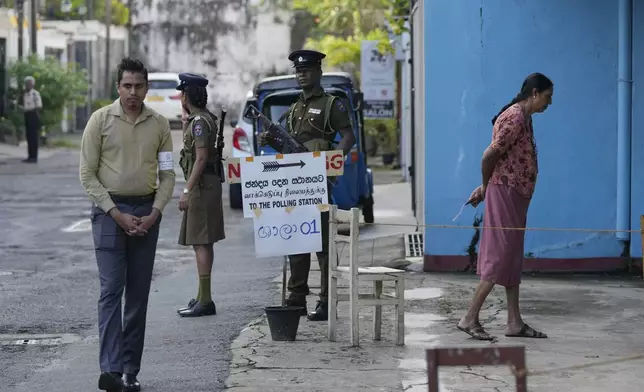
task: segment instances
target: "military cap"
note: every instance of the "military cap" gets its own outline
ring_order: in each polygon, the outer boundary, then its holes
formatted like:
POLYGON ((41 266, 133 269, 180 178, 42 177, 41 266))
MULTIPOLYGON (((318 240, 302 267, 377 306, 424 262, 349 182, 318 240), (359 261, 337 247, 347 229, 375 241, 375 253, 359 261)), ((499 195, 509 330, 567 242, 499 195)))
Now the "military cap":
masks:
POLYGON ((191 73, 179 73, 180 84, 175 88, 178 90, 183 90, 187 87, 191 86, 198 87, 206 87, 209 83, 208 79, 204 78, 203 76, 191 73))
POLYGON ((326 56, 326 54, 317 51, 309 50, 296 50, 289 55, 289 60, 294 62, 293 66, 294 68, 303 67, 312 67, 321 66, 321 62, 326 56))

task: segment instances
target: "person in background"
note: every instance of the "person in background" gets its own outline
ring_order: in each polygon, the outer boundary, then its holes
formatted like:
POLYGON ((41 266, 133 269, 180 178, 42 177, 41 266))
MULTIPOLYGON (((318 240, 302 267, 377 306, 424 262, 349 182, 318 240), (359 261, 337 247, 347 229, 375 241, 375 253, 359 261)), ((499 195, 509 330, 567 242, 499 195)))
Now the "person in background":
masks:
POLYGON ((528 209, 535 188, 538 171, 537 149, 532 122, 532 114, 544 112, 552 102, 553 82, 541 73, 533 73, 526 78, 518 95, 492 119, 493 129, 492 142, 482 155, 482 184, 474 190, 468 201, 474 208, 485 199, 485 209, 480 250, 478 257, 477 272, 481 279, 469 309, 457 325, 458 329, 479 340, 494 340, 480 324, 479 315, 483 303, 496 284, 506 287, 508 315, 506 337, 547 338, 546 334, 532 328, 522 320, 519 307, 519 288, 523 266, 525 229, 528 209), (517 228, 521 230, 501 230, 494 227, 517 228))
POLYGON ((28 163, 36 163, 38 159, 39 135, 42 125, 40 118, 40 111, 43 107, 40 93, 34 88, 35 84, 35 79, 31 76, 27 76, 24 81, 24 86, 25 90, 22 101, 22 108, 24 112, 24 117, 26 137, 28 148, 28 158, 22 161, 28 163))
POLYGON ((80 181, 93 203, 91 214, 92 229, 100 283, 100 298, 98 304, 100 374, 98 387, 109 392, 140 391, 140 384, 137 378, 140 369, 144 343, 148 302, 162 211, 172 197, 175 184, 172 137, 168 120, 143 104, 148 90, 148 71, 140 61, 125 57, 118 66, 117 87, 120 99, 94 112, 87 123, 81 142, 80 181), (122 308, 122 295, 125 300, 122 308))
POLYGON ((181 82, 177 89, 182 91, 184 145, 180 164, 183 169, 186 185, 179 200, 179 208, 183 213, 178 243, 185 246, 192 246, 195 252, 199 281, 198 296, 188 302, 188 306, 177 311, 181 317, 198 317, 216 314, 216 307, 211 295, 211 275, 214 258, 213 244, 225 238, 221 180, 215 169, 219 157, 216 144, 218 127, 217 117, 206 109, 208 98, 207 90, 208 80, 198 75, 183 72, 179 77, 181 82))

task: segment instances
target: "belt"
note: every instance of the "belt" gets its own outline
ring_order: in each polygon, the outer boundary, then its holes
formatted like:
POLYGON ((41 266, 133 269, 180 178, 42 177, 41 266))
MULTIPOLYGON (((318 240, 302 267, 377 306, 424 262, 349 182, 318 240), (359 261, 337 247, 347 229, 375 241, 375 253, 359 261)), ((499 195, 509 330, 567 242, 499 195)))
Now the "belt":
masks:
POLYGON ((215 169, 214 166, 215 165, 207 165, 204 169, 202 173, 203 174, 209 174, 213 175, 217 174, 215 169))
POLYGON ((118 195, 110 194, 111 197, 114 203, 119 203, 133 205, 139 205, 148 203, 153 202, 155 197, 155 193, 151 193, 151 194, 139 196, 134 196, 118 195))

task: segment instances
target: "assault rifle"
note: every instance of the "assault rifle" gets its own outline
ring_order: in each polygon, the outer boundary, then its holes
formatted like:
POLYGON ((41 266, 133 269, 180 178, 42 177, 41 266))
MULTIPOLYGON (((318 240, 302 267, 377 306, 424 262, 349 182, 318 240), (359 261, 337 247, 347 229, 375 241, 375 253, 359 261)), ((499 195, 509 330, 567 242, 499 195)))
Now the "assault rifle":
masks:
POLYGON ((283 154, 309 152, 309 150, 300 142, 293 138, 281 124, 273 122, 265 116, 253 105, 249 105, 244 115, 245 117, 258 120, 266 127, 264 132, 268 132, 269 139, 268 144, 270 147, 283 154))
MULTIPOLYGON (((265 128, 264 132, 268 132, 269 139, 268 144, 270 147, 283 154, 309 152, 309 149, 290 135, 289 133, 281 124, 273 122, 265 116, 253 105, 249 105, 244 114, 245 117, 261 121, 265 128)), ((337 181, 327 177, 327 182, 329 186, 328 190, 331 191, 335 185, 337 181)))
POLYGON ((225 106, 221 106, 221 115, 219 119, 218 130, 216 141, 216 154, 215 171, 220 178, 221 183, 225 182, 225 173, 223 163, 224 134, 224 123, 227 112, 225 106))

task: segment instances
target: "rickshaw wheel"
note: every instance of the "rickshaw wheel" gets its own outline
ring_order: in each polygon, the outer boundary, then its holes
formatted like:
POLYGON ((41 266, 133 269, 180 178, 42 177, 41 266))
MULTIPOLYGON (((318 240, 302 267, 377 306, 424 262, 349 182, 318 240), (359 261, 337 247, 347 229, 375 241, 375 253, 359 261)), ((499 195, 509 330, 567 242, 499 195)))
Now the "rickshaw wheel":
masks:
POLYGON ((372 197, 368 197, 370 198, 366 199, 362 207, 362 212, 365 223, 369 224, 374 223, 374 214, 373 205, 374 205, 372 197))

